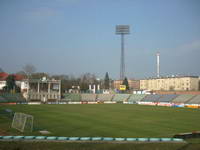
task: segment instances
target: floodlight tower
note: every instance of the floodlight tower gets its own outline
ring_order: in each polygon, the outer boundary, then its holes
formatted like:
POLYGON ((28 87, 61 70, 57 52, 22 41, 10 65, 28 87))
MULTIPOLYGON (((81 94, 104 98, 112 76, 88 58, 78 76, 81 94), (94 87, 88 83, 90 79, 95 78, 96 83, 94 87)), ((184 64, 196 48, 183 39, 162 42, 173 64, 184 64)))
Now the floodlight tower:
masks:
POLYGON ((125 54, 124 49, 124 36, 125 34, 129 34, 130 33, 129 29, 129 25, 116 25, 116 33, 117 35, 121 35, 121 54, 120 69, 120 80, 124 80, 125 76, 125 56, 124 52, 125 54))

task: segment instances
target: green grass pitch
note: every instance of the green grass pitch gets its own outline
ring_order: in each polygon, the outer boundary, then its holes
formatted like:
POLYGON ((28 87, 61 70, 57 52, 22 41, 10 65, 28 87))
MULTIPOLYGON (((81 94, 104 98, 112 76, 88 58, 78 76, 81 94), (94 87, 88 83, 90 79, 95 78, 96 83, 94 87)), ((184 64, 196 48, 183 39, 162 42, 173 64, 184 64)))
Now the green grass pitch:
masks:
MULTIPOLYGON (((82 136, 93 137, 99 136, 104 137, 171 137, 177 133, 196 131, 200 130, 200 109, 176 108, 135 105, 115 104, 88 104, 84 105, 14 105, 12 106, 0 105, 0 111, 4 109, 11 109, 16 112, 23 112, 34 116, 34 121, 35 131, 32 133, 23 133, 25 135, 40 135, 39 130, 45 129, 51 132, 50 136, 73 136, 84 137, 82 136)), ((62 149, 67 150, 141 150, 195 150, 200 149, 200 139, 190 139, 185 143, 84 143, 44 142, 29 142, 17 141, 13 142, 5 141, 0 141, 0 149, 13 150, 52 150, 62 149)), ((10 127, 12 120, 0 114, 0 133, 6 133, 10 135, 21 135, 23 134, 10 127)))
MULTIPOLYGON (((34 121, 35 131, 32 133, 25 133, 28 135, 40 135, 37 129, 45 129, 51 132, 51 136, 79 136, 94 137, 98 136, 103 137, 171 137, 175 134, 185 132, 200 131, 200 109, 178 108, 161 107, 151 106, 134 105, 116 104, 96 104, 91 105, 87 104, 88 105, 22 105, 4 106, 0 106, 0 109, 11 109, 16 112, 23 112, 34 116, 34 121)), ((5 129, 12 133, 13 129, 8 128, 11 124, 11 120, 8 119, 0 115, 0 129, 5 129)))

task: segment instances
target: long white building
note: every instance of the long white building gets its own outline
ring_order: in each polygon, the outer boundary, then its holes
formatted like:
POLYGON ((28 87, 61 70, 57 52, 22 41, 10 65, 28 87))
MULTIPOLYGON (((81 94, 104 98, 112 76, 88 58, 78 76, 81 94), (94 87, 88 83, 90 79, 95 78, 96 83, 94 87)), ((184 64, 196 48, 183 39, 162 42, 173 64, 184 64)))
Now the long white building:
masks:
POLYGON ((157 91, 161 90, 159 91, 196 91, 200 90, 199 83, 199 77, 197 76, 175 76, 173 77, 168 77, 152 78, 144 79, 140 80, 140 89, 142 90, 157 91))

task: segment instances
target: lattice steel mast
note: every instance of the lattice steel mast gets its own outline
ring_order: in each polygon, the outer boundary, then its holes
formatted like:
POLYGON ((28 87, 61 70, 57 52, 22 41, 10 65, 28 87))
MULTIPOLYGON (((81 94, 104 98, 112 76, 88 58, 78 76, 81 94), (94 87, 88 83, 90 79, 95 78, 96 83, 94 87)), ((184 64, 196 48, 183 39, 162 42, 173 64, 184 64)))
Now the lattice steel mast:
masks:
POLYGON ((125 48, 124 44, 125 46, 124 39, 124 35, 126 34, 130 34, 129 27, 128 25, 117 25, 116 28, 116 34, 121 35, 121 51, 120 66, 120 80, 124 80, 125 76, 125 53, 124 46, 125 48))

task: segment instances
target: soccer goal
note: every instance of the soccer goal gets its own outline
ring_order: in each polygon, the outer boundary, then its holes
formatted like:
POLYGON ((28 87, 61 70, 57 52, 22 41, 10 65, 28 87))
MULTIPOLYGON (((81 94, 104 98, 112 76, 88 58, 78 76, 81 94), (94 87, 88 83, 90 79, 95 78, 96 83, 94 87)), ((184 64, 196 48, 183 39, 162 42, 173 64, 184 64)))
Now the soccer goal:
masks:
POLYGON ((26 114, 22 113, 20 113, 16 112, 14 115, 14 117, 12 123, 12 128, 14 128, 22 132, 26 131, 28 132, 32 132, 33 128, 33 116, 31 115, 26 114))

